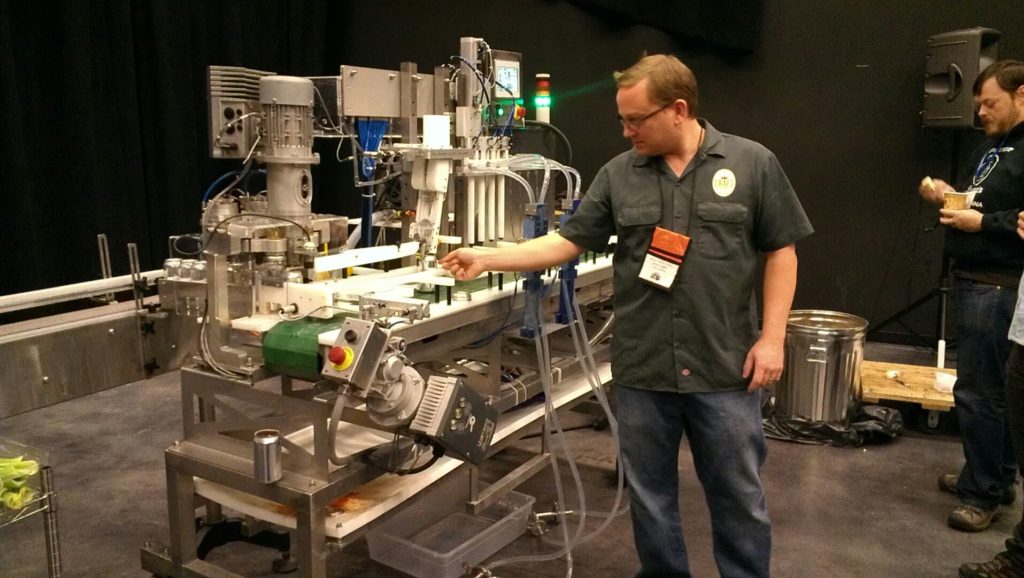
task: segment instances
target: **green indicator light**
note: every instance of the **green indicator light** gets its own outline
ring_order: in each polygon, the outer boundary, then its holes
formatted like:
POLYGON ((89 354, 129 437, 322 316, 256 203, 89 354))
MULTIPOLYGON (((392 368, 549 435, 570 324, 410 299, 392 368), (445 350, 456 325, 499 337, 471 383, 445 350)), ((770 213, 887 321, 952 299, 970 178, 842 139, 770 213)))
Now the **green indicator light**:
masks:
POLYGON ((536 107, 551 107, 551 96, 538 96, 534 98, 534 103, 536 107))

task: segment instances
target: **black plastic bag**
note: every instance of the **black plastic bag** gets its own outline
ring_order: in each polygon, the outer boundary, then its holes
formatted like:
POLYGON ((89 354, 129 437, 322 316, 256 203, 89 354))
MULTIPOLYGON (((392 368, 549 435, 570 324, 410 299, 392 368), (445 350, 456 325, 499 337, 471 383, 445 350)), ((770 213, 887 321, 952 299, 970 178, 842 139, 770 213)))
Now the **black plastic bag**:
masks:
POLYGON ((796 416, 779 415, 773 402, 774 398, 766 392, 762 404, 762 419, 766 437, 809 444, 857 447, 869 443, 881 443, 890 441, 899 435, 903 428, 903 420, 898 410, 882 406, 857 404, 853 418, 848 426, 819 422, 796 416))

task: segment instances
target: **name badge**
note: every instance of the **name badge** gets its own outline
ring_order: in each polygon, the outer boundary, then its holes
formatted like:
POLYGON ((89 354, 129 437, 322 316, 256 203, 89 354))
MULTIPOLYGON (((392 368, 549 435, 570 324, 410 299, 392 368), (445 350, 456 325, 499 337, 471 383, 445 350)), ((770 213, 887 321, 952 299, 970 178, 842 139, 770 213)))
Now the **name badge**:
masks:
POLYGON ((639 276, 642 281, 664 290, 669 290, 674 282, 684 258, 690 241, 690 237, 660 227, 656 227, 643 264, 639 276))

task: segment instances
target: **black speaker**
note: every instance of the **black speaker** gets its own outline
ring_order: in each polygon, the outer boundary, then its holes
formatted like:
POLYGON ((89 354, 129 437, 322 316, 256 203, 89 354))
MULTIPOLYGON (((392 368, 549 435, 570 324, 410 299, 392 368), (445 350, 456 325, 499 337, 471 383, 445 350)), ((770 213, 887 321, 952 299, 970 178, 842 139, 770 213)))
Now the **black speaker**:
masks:
POLYGON ((993 29, 977 27, 941 33, 930 37, 927 43, 926 73, 924 91, 924 109, 922 113, 922 122, 924 127, 953 128, 970 128, 975 126, 974 118, 973 85, 978 75, 997 59, 997 44, 1002 33, 993 29))

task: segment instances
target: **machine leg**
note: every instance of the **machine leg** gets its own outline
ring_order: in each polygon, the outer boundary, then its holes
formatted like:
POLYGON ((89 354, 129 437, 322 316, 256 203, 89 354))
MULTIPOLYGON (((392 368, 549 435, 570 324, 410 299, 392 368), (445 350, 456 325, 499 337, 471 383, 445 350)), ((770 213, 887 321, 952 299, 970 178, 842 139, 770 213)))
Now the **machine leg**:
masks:
POLYGON ((305 507, 297 511, 297 528, 296 532, 297 544, 293 545, 298 558, 298 564, 301 576, 308 578, 326 578, 326 560, 325 509, 314 504, 313 496, 309 496, 305 507))
POLYGON ((197 548, 195 524, 195 511, 193 499, 194 493, 194 483, 192 475, 180 472, 169 466, 166 471, 167 479, 168 503, 170 538, 169 554, 174 565, 179 567, 191 563, 197 559, 197 548))

